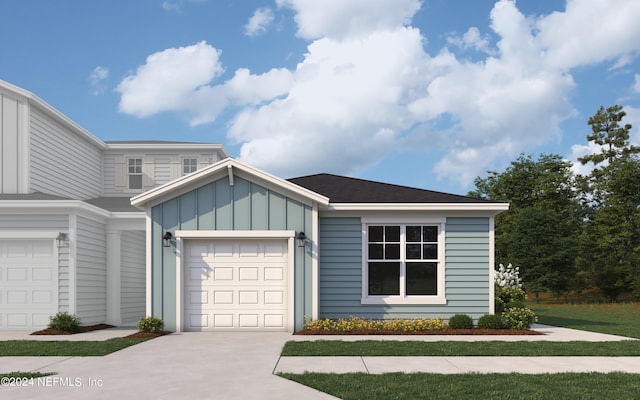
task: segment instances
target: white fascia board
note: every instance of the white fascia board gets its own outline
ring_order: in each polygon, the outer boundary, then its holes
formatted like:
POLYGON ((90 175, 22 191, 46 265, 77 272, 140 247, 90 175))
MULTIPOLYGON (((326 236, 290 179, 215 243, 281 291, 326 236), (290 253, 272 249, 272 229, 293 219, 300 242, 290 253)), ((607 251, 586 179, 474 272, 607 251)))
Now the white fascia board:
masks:
POLYGON ((247 165, 231 158, 227 158, 211 165, 138 195, 131 198, 131 204, 136 207, 144 208, 149 203, 156 204, 161 202, 165 197, 172 198, 181 194, 187 191, 192 190, 212 176, 219 174, 228 175, 229 167, 231 167, 234 175, 255 181, 260 184, 286 192, 292 193, 309 200, 325 206, 329 204, 329 199, 317 193, 247 165))
POLYGON ((140 143, 133 142, 129 143, 106 143, 105 145, 107 150, 165 150, 169 151, 182 150, 213 151, 219 151, 226 155, 226 152, 220 144, 198 143, 140 143))
POLYGON ((472 211, 493 212, 498 213, 509 209, 509 203, 332 203, 322 209, 328 211, 472 211))

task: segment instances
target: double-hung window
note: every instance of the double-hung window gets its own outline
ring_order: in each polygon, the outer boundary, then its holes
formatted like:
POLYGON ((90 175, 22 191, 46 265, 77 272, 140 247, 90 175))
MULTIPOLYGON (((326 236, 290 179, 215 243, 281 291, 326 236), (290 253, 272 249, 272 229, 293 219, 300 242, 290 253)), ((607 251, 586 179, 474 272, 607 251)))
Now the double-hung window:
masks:
POLYGON ((142 190, 142 158, 127 158, 128 178, 128 188, 131 190, 142 190))
POLYGON ((363 227, 364 245, 363 282, 363 294, 362 303, 367 304, 441 304, 445 302, 444 289, 444 223, 365 223, 363 227))

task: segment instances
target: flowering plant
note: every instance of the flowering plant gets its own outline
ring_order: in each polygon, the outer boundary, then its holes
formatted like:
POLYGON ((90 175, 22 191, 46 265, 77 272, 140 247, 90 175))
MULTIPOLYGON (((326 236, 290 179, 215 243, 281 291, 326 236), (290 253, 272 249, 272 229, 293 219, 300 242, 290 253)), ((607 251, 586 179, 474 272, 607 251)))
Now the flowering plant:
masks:
POLYGON ((366 320, 359 317, 351 317, 349 318, 341 318, 336 320, 327 318, 305 322, 304 328, 308 330, 315 330, 329 332, 351 332, 375 330, 385 331, 408 332, 416 332, 428 330, 442 330, 446 328, 446 324, 443 317, 435 318, 393 319, 389 320, 373 319, 366 320))
POLYGON ((506 267, 502 264, 499 264, 499 268, 495 273, 495 281, 500 287, 513 288, 522 288, 522 281, 519 275, 519 267, 514 267, 510 262, 506 267))

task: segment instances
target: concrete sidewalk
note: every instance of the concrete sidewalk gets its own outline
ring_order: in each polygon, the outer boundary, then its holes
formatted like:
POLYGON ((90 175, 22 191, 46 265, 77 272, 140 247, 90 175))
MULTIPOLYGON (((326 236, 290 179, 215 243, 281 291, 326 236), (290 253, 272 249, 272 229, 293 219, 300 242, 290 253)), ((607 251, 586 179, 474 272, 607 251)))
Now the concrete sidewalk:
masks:
MULTIPOLYGON (((376 374, 395 372, 413 373, 419 372, 449 374, 472 373, 527 373, 531 374, 573 372, 617 372, 640 373, 640 357, 486 357, 475 356, 471 357, 280 357, 274 372, 302 373, 306 372, 337 373, 358 372, 376 374)), ((487 341, 551 341, 555 342, 586 341, 594 342, 636 340, 632 338, 543 325, 535 325, 531 328, 545 335, 489 335, 485 336, 467 335, 424 335, 368 336, 349 335, 341 336, 311 336, 295 335, 290 339, 296 341, 331 340, 353 341, 370 340, 425 341, 431 342, 450 341, 482 342, 487 341)))
POLYGON ((640 357, 483 357, 474 357, 281 357, 275 370, 276 373, 294 373, 298 374, 306 372, 331 373, 346 373, 357 372, 371 374, 379 374, 395 372, 410 373, 420 372, 442 374, 485 373, 512 373, 533 374, 575 372, 600 372, 604 373, 615 372, 640 373, 640 357))

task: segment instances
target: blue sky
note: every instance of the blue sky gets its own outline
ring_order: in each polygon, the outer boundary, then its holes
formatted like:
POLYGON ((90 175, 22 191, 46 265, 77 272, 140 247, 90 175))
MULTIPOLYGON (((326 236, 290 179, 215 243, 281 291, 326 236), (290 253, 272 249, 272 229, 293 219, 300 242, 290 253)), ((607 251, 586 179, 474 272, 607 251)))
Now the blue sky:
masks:
POLYGON ((526 0, 270 0, 143 0, 81 1, 20 0, 3 2, 0 8, 0 37, 4 38, 0 60, 0 79, 29 90, 103 140, 173 140, 222 143, 231 156, 284 178, 326 172, 461 194, 473 188, 473 179, 489 170, 501 170, 520 154, 556 153, 572 161, 590 151, 585 138, 591 129, 585 122, 602 105, 622 104, 633 127, 632 142, 640 145, 640 3, 636 0, 526 0))

